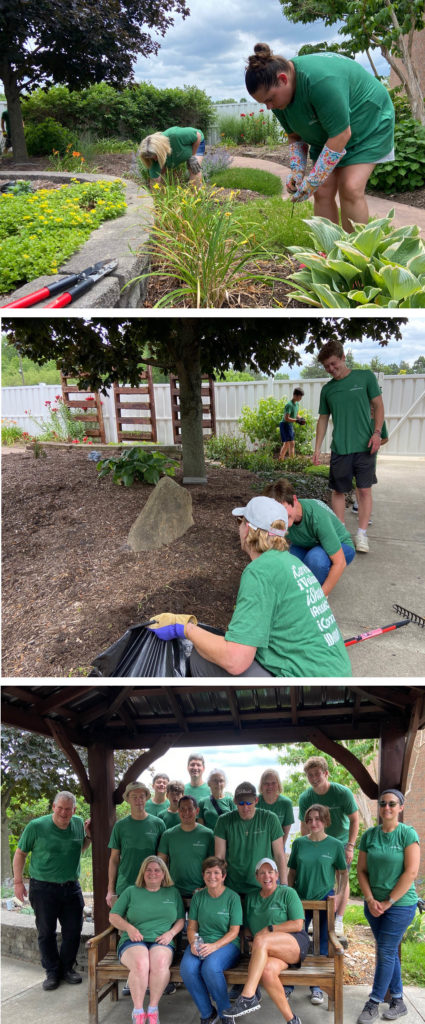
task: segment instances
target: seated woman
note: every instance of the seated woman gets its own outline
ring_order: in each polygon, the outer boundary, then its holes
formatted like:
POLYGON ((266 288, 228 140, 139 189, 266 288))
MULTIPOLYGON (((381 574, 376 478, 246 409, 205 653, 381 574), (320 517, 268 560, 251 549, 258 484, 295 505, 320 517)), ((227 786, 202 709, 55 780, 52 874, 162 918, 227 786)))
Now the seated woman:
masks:
POLYGON ((240 957, 240 946, 239 933, 242 922, 242 907, 239 895, 225 886, 226 864, 222 859, 212 856, 205 859, 202 866, 205 888, 195 891, 190 904, 187 934, 189 944, 186 948, 180 967, 181 977, 199 1010, 202 1024, 215 1024, 228 1004, 227 984, 223 971, 235 965, 240 957), (212 1004, 211 999, 215 1001, 216 1007, 212 1004))
POLYGON ((345 677, 351 675, 350 661, 334 616, 314 575, 300 560, 290 554, 285 536, 288 524, 287 509, 271 498, 260 496, 251 499, 246 507, 234 508, 232 514, 238 520, 240 545, 250 560, 242 575, 233 616, 224 637, 198 626, 194 616, 165 613, 155 616, 155 623, 149 627, 163 640, 186 636, 193 644, 190 662, 191 676, 248 676, 345 677))
MULTIPOLYGON (((288 862, 288 885, 294 888, 302 900, 324 900, 329 896, 334 894, 335 876, 337 881, 335 908, 337 912, 347 884, 348 874, 343 843, 339 840, 326 834, 325 829, 332 823, 328 807, 320 804, 313 804, 306 811, 304 821, 310 833, 294 840, 288 862)), ((326 956, 328 952, 328 936, 326 911, 320 911, 320 954, 326 956)), ((311 1002, 318 1005, 322 1003, 324 998, 322 990, 318 987, 311 987, 311 1002)), ((305 911, 306 929, 312 917, 312 911, 305 911)))
POLYGON ((224 772, 218 769, 213 769, 208 777, 207 782, 210 788, 211 792, 210 796, 201 799, 199 805, 199 811, 198 822, 214 830, 218 817, 235 809, 235 805, 232 796, 225 793, 226 780, 226 776, 224 772))
POLYGON ((199 185, 202 180, 201 164, 205 150, 205 143, 202 131, 189 127, 174 126, 161 132, 156 132, 145 137, 142 141, 138 151, 140 158, 149 171, 150 185, 163 180, 166 170, 176 168, 186 161, 189 172, 189 180, 191 184, 199 185))
POLYGON ((379 1017, 379 1003, 384 1001, 388 988, 391 996, 390 1004, 382 1015, 385 1020, 394 1020, 408 1012, 403 1000, 403 988, 399 951, 399 945, 406 930, 416 916, 417 896, 414 881, 418 874, 420 859, 419 838, 415 829, 398 821, 404 802, 404 796, 399 790, 389 787, 379 795, 379 808, 380 824, 366 830, 361 838, 357 869, 359 884, 365 899, 364 912, 375 939, 377 947, 377 956, 372 991, 358 1019, 358 1024, 367 1024, 379 1017))
POLYGON ((170 970, 174 949, 174 938, 184 927, 184 908, 182 899, 172 880, 165 864, 159 857, 151 855, 143 861, 135 883, 125 889, 116 902, 109 918, 111 924, 122 931, 118 947, 118 957, 129 969, 128 983, 134 1006, 132 1017, 133 1024, 159 1024, 158 1007, 159 1001, 170 979, 170 970), (150 996, 146 1014, 143 1008, 144 999, 148 987, 150 996))
POLYGON ((304 927, 304 911, 299 897, 293 889, 278 884, 278 871, 276 863, 272 859, 264 858, 256 866, 256 877, 261 890, 247 895, 244 910, 244 921, 254 937, 246 984, 233 1006, 225 1010, 222 1016, 224 1024, 232 1024, 232 1020, 260 1008, 260 998, 256 991, 260 982, 286 1021, 292 1024, 301 1024, 299 1018, 293 1014, 279 976, 281 972, 290 967, 299 968, 308 951, 309 939, 304 927))

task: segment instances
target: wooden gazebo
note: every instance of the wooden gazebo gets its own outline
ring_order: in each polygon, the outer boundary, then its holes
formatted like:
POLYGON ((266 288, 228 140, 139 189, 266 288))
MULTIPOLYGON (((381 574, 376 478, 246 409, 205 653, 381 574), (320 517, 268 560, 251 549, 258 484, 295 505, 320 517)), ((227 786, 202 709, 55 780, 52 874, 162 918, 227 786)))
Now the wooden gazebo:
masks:
POLYGON ((277 685, 255 686, 251 683, 196 685, 170 681, 121 685, 113 683, 98 685, 86 684, 2 685, 2 718, 4 724, 52 737, 69 759, 79 779, 82 793, 91 806, 95 929, 98 933, 107 925, 108 911, 105 900, 107 886, 108 842, 115 819, 115 806, 121 802, 125 786, 171 748, 182 746, 223 748, 227 745, 310 741, 348 769, 369 798, 374 799, 385 784, 405 788, 416 731, 425 727, 425 686, 362 686, 343 684, 281 685, 277 685), (364 765, 337 741, 380 737, 379 784, 375 782, 364 765), (114 781, 114 750, 145 749, 115 788, 114 781), (81 761, 75 746, 86 746, 88 753, 88 772, 81 761))

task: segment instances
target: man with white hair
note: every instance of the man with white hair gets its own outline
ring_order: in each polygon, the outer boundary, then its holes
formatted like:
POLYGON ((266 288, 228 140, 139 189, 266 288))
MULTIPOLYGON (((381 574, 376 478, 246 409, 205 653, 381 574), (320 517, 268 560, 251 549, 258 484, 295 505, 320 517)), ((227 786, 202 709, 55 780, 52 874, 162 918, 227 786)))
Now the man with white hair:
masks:
POLYGON ((75 815, 76 799, 72 793, 65 791, 56 794, 52 807, 52 813, 36 818, 26 826, 20 838, 13 861, 14 891, 17 898, 22 900, 27 893, 23 878, 23 872, 27 856, 31 851, 29 898, 35 917, 41 961, 46 973, 42 986, 47 991, 56 989, 62 979, 71 984, 81 983, 82 977, 74 969, 82 929, 84 902, 79 881, 81 853, 90 845, 89 822, 75 815), (61 927, 62 939, 60 951, 57 944, 56 931, 58 919, 61 927))

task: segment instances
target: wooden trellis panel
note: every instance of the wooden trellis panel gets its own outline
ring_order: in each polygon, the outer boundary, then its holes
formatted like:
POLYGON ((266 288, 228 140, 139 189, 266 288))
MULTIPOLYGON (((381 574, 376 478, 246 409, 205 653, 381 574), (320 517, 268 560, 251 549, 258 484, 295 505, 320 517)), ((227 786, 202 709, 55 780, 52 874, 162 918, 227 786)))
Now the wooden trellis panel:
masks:
POLYGON ((154 391, 151 366, 141 373, 141 379, 144 383, 138 387, 122 386, 114 384, 114 401, 118 442, 128 440, 157 441, 157 428, 154 391), (134 410, 138 412, 137 416, 132 415, 134 410), (130 401, 126 396, 131 396, 130 401))
POLYGON ((75 418, 87 425, 86 433, 88 437, 97 439, 102 443, 106 443, 105 430, 100 396, 98 392, 94 392, 89 388, 85 391, 79 390, 77 386, 68 384, 68 378, 61 373, 61 383, 63 400, 65 405, 72 410, 83 409, 82 413, 76 414, 74 411, 75 418))
MULTIPOLYGON (((201 393, 203 410, 202 415, 202 427, 204 436, 207 437, 216 432, 216 418, 215 409, 214 386, 213 378, 206 375, 202 377, 201 393)), ((180 399, 180 384, 178 378, 171 374, 170 379, 171 412, 172 420, 173 437, 174 443, 181 443, 181 422, 180 399)))

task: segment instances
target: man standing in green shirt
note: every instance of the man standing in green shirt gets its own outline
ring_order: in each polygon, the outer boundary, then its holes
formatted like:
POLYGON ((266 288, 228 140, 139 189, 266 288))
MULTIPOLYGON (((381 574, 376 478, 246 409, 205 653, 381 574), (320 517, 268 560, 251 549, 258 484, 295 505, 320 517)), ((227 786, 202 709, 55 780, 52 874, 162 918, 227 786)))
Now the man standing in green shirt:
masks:
POLYGON ((27 855, 31 852, 29 899, 34 912, 42 964, 47 974, 42 986, 47 991, 56 989, 62 979, 71 984, 81 983, 83 977, 73 969, 77 954, 82 930, 84 901, 78 879, 80 871, 80 855, 90 844, 89 822, 75 816, 76 800, 72 793, 65 791, 57 794, 52 804, 52 813, 35 819, 26 826, 20 838, 13 861, 14 891, 17 898, 23 901, 26 891, 22 876, 27 855), (56 928, 58 919, 61 926, 62 940, 60 952, 57 945, 56 928))
POLYGON ((242 782, 235 789, 234 800, 237 809, 219 817, 215 829, 215 855, 228 863, 226 883, 240 895, 259 890, 259 885, 255 871, 257 861, 263 857, 272 857, 277 863, 281 884, 287 884, 287 872, 282 829, 278 817, 273 812, 257 808, 258 798, 255 786, 249 782, 242 782))
POLYGON ((205 761, 202 754, 196 752, 190 754, 188 760, 187 765, 190 778, 190 782, 185 784, 185 795, 194 796, 199 805, 200 800, 210 796, 211 792, 209 785, 203 781, 203 775, 205 771, 205 761))
POLYGON ((161 838, 158 849, 158 856, 166 863, 174 883, 183 897, 191 897, 195 889, 203 887, 202 864, 205 858, 214 854, 214 840, 212 830, 196 822, 199 806, 195 797, 184 795, 179 802, 180 825, 174 827, 165 831, 161 838))
MULTIPOLYGON (((329 778, 329 771, 326 759, 321 756, 313 756, 306 761, 303 768, 310 786, 299 797, 299 815, 301 823, 301 836, 309 835, 309 827, 303 820, 309 807, 315 804, 321 804, 329 808, 331 819, 331 825, 325 828, 326 834, 340 840, 344 845, 346 862, 349 870, 353 858, 354 850, 359 828, 359 814, 356 802, 350 789, 343 785, 331 782, 329 778)), ((335 919, 335 931, 338 936, 343 935, 343 916, 349 897, 349 884, 348 882, 335 919)))
POLYGON ((354 476, 358 493, 358 530, 355 543, 356 551, 365 553, 369 551, 367 528, 372 512, 372 485, 376 483, 376 456, 381 444, 381 432, 384 420, 384 407, 378 382, 373 372, 369 370, 351 370, 347 367, 342 343, 336 340, 328 343, 319 350, 318 359, 333 379, 322 387, 320 399, 313 464, 319 464, 320 451, 331 415, 333 423, 329 485, 332 490, 332 508, 343 524, 345 517, 345 494, 351 490, 354 476), (374 430, 371 429, 371 406, 373 411, 374 430))
POLYGON ((169 801, 166 794, 167 786, 169 782, 169 776, 164 773, 158 773, 153 778, 152 783, 154 791, 153 797, 149 798, 145 806, 146 813, 151 815, 158 816, 167 809, 169 805, 169 801))
POLYGON ((345 568, 355 557, 355 550, 351 536, 345 526, 325 503, 316 499, 298 499, 293 492, 293 484, 288 480, 281 478, 267 485, 264 494, 282 503, 287 512, 289 528, 286 537, 291 541, 289 552, 299 558, 314 574, 321 586, 326 598, 342 575, 345 568))
POLYGON ((111 910, 117 897, 130 885, 134 885, 143 860, 151 854, 156 854, 159 840, 166 827, 160 818, 146 813, 145 806, 150 794, 148 787, 143 783, 135 781, 127 785, 123 797, 130 805, 130 815, 116 822, 111 833, 109 847, 111 851, 108 872, 108 889, 106 901, 111 910))

